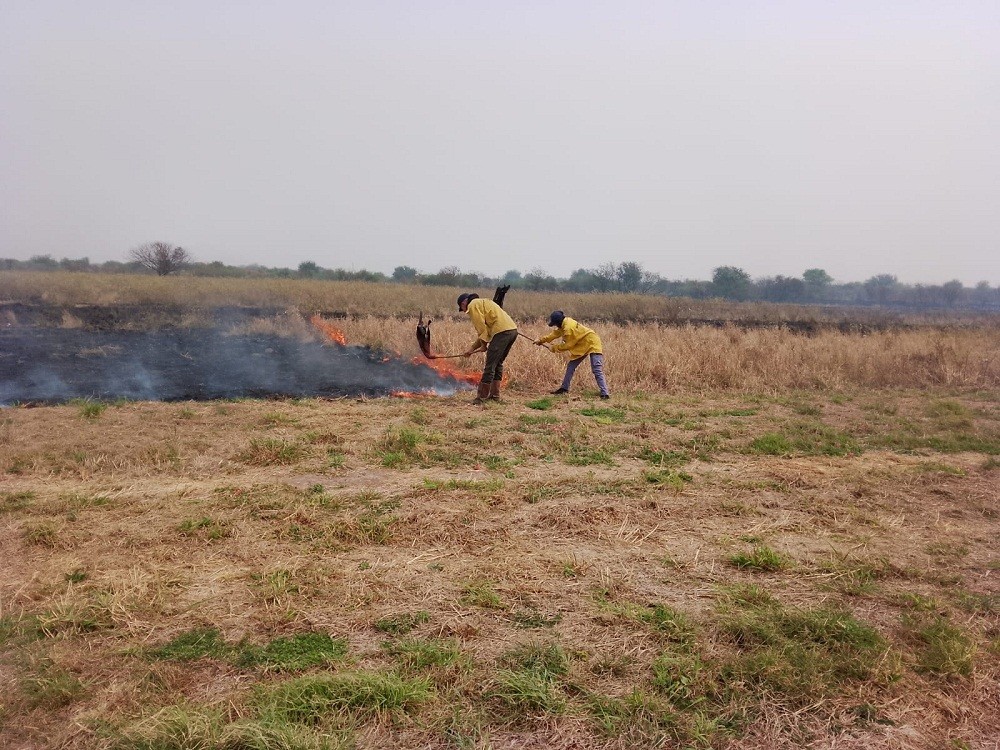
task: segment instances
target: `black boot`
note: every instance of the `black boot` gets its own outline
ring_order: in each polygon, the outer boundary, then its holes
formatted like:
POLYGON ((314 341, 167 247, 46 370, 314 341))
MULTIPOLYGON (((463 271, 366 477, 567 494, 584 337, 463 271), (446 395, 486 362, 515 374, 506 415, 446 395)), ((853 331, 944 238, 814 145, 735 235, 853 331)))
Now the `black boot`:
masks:
POLYGON ((552 395, 560 395, 569 393, 568 389, 567 389, 561 387, 551 392, 552 395))

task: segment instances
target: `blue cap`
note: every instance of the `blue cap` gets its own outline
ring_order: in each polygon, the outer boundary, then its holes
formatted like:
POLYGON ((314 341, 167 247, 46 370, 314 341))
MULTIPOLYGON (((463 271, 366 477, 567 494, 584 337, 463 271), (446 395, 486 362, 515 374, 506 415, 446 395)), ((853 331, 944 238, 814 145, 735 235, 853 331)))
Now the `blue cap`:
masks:
POLYGON ((548 325, 552 327, 557 327, 561 325, 565 317, 563 311, 557 310, 552 312, 550 316, 548 321, 548 325))
POLYGON ((460 312, 463 302, 470 302, 474 299, 478 299, 478 294, 474 293, 464 293, 458 296, 457 303, 460 312))

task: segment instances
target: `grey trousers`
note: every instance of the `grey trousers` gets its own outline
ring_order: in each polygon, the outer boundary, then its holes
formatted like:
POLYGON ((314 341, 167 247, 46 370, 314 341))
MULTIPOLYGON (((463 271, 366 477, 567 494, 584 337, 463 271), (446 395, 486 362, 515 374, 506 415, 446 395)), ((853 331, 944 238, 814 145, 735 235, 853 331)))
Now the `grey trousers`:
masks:
MULTIPOLYGON (((591 368, 601 395, 605 396, 610 395, 603 370, 603 354, 589 354, 590 358, 591 368)), ((578 366, 583 362, 587 355, 571 360, 567 363, 567 368, 561 386, 562 389, 569 390, 570 384, 578 366)))
POLYGON ((503 375, 503 364, 512 346, 518 335, 517 330, 515 329, 495 334, 488 345, 485 364, 480 383, 490 383, 501 380, 503 375))

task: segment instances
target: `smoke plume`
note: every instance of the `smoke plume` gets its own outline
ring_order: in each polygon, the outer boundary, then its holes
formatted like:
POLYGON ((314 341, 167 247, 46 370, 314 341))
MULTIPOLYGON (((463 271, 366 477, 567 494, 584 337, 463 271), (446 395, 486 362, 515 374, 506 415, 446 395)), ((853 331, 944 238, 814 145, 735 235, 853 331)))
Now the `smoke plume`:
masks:
POLYGON ((137 332, 25 327, 0 331, 0 404, 35 402, 57 403, 77 398, 147 400, 196 400, 245 397, 304 397, 385 396, 399 391, 448 395, 471 387, 466 383, 435 371, 430 367, 365 347, 325 344, 269 334, 231 335, 212 329, 177 329, 137 332))

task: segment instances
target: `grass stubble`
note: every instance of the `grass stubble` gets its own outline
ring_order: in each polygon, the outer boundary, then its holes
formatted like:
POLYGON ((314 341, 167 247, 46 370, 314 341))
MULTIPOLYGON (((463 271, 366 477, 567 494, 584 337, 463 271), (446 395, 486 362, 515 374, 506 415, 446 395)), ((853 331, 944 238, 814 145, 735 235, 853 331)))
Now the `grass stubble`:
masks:
MULTIPOLYGON (((828 373, 811 387, 733 379, 728 363, 694 389, 660 382, 712 367, 674 352, 679 363, 653 378, 628 359, 640 353, 613 348, 619 384, 612 405, 597 401, 583 375, 570 399, 538 399, 558 367, 526 346, 502 405, 477 408, 454 398, 88 404, 4 409, 0 446, 0 536, 6 569, 0 585, 0 742, 9 747, 164 748, 506 747, 527 741, 546 747, 977 747, 1000 735, 997 456, 1000 452, 1000 407, 989 383, 915 382, 896 388, 890 377, 828 373)), ((372 340, 392 337, 376 323, 360 321, 372 340)), ((764 338, 731 346, 770 351, 764 338)), ((639 329, 609 336, 621 346, 639 329)))

